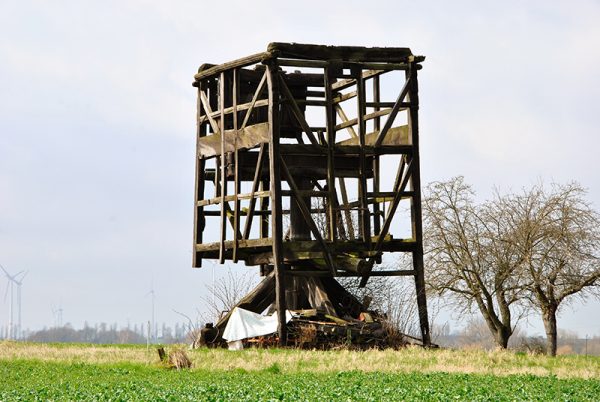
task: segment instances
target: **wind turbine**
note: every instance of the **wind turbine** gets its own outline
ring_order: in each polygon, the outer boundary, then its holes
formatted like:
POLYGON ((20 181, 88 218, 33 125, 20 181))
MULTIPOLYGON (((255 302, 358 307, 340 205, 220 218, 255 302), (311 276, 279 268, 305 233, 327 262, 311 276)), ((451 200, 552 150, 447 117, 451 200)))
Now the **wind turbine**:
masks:
POLYGON ((152 283, 151 288, 151 289, 145 296, 147 297, 149 294, 151 298, 152 319, 151 324, 151 331, 148 331, 152 334, 154 341, 155 344, 157 340, 157 330, 155 320, 155 293, 154 288, 152 283))
POLYGON ((18 316, 17 314, 18 322, 17 331, 16 335, 19 340, 22 336, 22 324, 21 301, 21 289, 22 283, 24 279, 27 276, 28 272, 27 270, 26 272, 24 272, 19 280, 15 279, 14 283, 17 285, 17 302, 18 316))
POLYGON ((20 336, 21 328, 21 286, 23 280, 28 273, 21 271, 14 275, 10 275, 6 269, 0 264, 0 267, 4 273, 8 280, 5 295, 5 301, 10 289, 10 291, 8 333, 8 339, 17 338, 20 336), (18 319, 16 328, 14 324, 14 308, 13 304, 15 299, 14 294, 14 285, 17 285, 17 317, 18 319))
POLYGON ((60 303, 57 308, 52 308, 52 312, 54 317, 55 322, 55 326, 56 328, 60 328, 62 327, 63 313, 63 309, 60 303))

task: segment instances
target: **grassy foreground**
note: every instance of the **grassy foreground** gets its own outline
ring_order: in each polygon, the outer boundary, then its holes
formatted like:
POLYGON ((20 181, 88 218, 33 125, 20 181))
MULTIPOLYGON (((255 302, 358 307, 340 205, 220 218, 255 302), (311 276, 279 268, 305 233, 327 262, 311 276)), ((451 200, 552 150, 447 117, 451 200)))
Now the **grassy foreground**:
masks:
POLYGON ((600 400, 600 358, 574 356, 551 359, 541 356, 519 355, 509 352, 453 351, 410 349, 399 351, 377 351, 357 352, 343 351, 249 350, 234 352, 223 350, 200 350, 188 352, 196 368, 185 371, 167 370, 159 365, 154 351, 137 346, 48 345, 15 343, 0 343, 0 400, 287 400, 565 400, 600 400))

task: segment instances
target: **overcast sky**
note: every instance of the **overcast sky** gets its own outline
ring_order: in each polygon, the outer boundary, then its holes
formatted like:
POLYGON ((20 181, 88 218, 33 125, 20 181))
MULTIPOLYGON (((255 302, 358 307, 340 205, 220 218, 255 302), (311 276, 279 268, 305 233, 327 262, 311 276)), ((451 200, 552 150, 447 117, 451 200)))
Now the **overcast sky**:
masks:
MULTIPOLYGON (((600 3, 596 1, 541 1, 461 2, 296 1, 289 5, 282 1, 58 1, 3 0, 0 4, 0 263, 12 272, 29 270, 23 286, 23 327, 37 328, 54 324, 52 309, 62 305, 64 320, 78 327, 84 322, 141 323, 150 319, 150 298, 145 296, 153 283, 157 294, 157 320, 172 323, 181 319, 172 309, 194 315, 213 271, 210 267, 196 271, 191 268, 195 115, 195 91, 190 84, 199 64, 224 62, 264 50, 269 42, 276 41, 339 45, 402 46, 427 57, 420 78, 421 163, 424 183, 461 174, 485 198, 494 186, 516 190, 542 179, 547 182, 576 180, 589 189, 589 199, 600 208, 598 169, 600 84, 600 3)), ((599 303, 589 303, 564 310, 558 324, 583 334, 600 334, 599 303)), ((0 326, 6 325, 8 304, 4 297, 5 279, 0 279, 0 326)), ((531 332, 543 333, 538 319, 533 317, 531 332)))

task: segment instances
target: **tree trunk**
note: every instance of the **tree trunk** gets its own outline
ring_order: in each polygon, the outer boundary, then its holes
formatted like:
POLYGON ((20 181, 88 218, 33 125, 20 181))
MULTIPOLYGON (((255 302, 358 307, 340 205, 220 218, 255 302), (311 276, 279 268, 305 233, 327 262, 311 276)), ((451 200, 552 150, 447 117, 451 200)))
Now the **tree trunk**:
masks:
POLYGON ((508 345, 508 342, 511 335, 511 331, 505 327, 499 327, 495 333, 495 340, 498 346, 503 349, 507 349, 508 345))
POLYGON ((505 349, 507 348, 509 338, 512 334, 510 323, 508 326, 504 325, 502 321, 498 317, 492 309, 488 309, 482 300, 476 298, 477 303, 480 311, 490 331, 493 336, 495 342, 500 348, 505 349))
POLYGON ((542 316, 544 324, 547 339, 546 340, 546 354, 550 356, 556 356, 557 346, 557 323, 556 316, 557 306, 548 306, 543 312, 542 316))

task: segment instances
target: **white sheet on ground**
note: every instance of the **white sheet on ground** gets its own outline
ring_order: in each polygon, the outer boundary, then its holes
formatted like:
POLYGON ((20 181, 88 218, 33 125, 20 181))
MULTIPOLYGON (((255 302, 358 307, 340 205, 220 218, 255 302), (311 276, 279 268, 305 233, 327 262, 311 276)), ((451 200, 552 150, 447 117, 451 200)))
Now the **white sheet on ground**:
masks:
MULTIPOLYGON (((224 331, 223 338, 229 342, 240 340, 257 336, 265 335, 277 332, 278 322, 278 315, 275 313, 269 316, 265 316, 243 309, 235 307, 232 312, 224 331)), ((286 323, 290 321, 292 317, 291 311, 286 310, 286 323)))
POLYGON ((243 350, 243 344, 241 340, 236 340, 238 341, 228 342, 228 350, 243 350))

